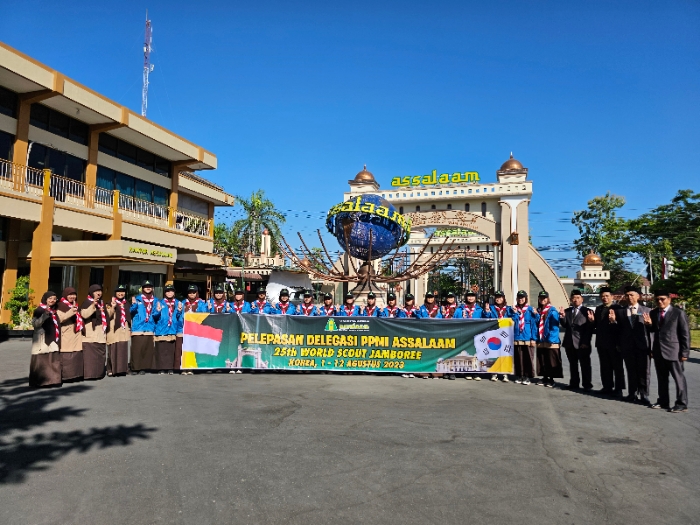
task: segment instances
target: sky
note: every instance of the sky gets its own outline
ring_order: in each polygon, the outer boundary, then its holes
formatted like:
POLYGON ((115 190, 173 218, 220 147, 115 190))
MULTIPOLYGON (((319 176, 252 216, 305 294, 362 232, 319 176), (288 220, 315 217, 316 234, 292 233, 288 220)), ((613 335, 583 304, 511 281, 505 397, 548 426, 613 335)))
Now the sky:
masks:
MULTIPOLYGON (((589 199, 609 191, 628 200, 622 215, 632 217, 670 200, 680 188, 700 190, 700 164, 697 160, 700 131, 700 3, 696 1, 460 1, 250 2, 121 1, 114 3, 3 0, 0 6, 0 40, 140 113, 145 9, 153 22, 153 70, 149 93, 148 118, 217 154, 218 170, 201 173, 233 194, 245 196, 260 188, 287 216, 284 234, 300 231, 307 237, 322 226, 326 211, 341 199, 349 181, 365 164, 384 188, 394 176, 478 170, 483 182, 496 182, 496 171, 512 152, 528 169, 534 185, 530 220, 532 241, 559 274, 573 276, 581 262, 569 248, 577 233, 570 220, 573 211, 583 209, 589 199)), ((224 221, 235 217, 241 207, 217 213, 224 221)))

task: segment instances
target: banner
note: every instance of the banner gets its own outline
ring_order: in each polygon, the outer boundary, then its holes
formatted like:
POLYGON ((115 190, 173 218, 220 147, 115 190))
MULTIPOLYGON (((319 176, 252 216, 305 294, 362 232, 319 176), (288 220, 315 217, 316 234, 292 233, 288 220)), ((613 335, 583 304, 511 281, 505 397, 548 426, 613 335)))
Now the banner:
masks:
POLYGON ((509 319, 396 319, 369 317, 317 317, 274 315, 186 313, 185 317, 182 362, 182 369, 203 369, 224 368, 385 372, 394 373, 513 373, 513 322, 509 319))

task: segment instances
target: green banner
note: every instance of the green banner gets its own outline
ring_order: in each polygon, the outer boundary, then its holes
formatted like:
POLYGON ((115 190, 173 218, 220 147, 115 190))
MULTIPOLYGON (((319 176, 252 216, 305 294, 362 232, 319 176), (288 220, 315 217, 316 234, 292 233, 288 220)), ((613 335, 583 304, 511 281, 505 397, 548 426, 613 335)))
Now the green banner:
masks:
POLYGON ((481 319, 396 319, 368 317, 318 317, 244 314, 208 314, 188 313, 185 317, 182 369, 205 369, 222 368, 390 372, 402 373, 513 373, 513 329, 511 320, 481 319))

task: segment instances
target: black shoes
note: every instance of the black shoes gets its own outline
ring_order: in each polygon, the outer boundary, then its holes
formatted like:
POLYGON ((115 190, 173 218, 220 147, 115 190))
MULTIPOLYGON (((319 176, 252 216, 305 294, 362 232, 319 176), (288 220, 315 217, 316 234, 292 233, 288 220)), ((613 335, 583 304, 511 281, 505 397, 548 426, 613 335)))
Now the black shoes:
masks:
POLYGON ((684 406, 675 405, 674 407, 669 410, 669 412, 674 413, 676 413, 687 412, 688 408, 684 406))
POLYGON ((457 377, 453 374, 451 374, 448 376, 448 380, 455 380, 456 378, 457 377))
POLYGON ((670 410, 670 406, 666 405, 665 406, 658 403, 657 403, 650 405, 649 409, 650 408, 655 409, 661 409, 670 410))

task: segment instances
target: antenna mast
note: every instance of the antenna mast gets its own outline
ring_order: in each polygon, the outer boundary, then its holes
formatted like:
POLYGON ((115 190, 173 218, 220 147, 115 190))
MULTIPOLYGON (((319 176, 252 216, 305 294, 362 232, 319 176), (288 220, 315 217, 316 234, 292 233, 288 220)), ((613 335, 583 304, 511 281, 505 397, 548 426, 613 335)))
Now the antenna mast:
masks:
POLYGON ((148 18, 148 12, 146 12, 145 32, 144 51, 143 85, 142 90, 142 108, 141 113, 144 118, 147 114, 148 97, 149 75, 155 67, 150 62, 150 55, 152 48, 152 29, 151 22, 148 18))

